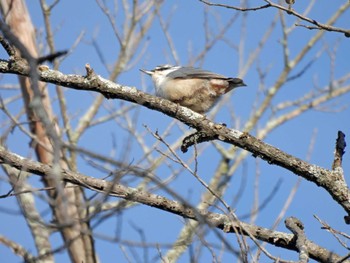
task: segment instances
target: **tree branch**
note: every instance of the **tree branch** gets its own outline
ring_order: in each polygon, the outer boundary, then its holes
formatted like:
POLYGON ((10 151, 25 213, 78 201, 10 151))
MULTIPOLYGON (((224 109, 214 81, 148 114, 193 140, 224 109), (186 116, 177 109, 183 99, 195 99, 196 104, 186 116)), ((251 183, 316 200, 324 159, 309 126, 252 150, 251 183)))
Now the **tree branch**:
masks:
MULTIPOLYGON (((280 5, 268 0, 263 0, 268 4, 264 5, 255 7, 247 8, 240 7, 223 4, 218 4, 203 0, 198 0, 201 2, 207 5, 211 6, 215 6, 222 7, 239 11, 243 12, 252 11, 256 11, 264 9, 273 7, 283 11, 290 15, 292 15, 298 18, 303 21, 305 21, 311 24, 315 25, 314 27, 304 26, 305 27, 309 29, 313 29, 324 30, 328 31, 333 32, 343 33, 345 37, 350 37, 350 30, 342 28, 336 27, 326 24, 321 23, 314 19, 305 16, 299 13, 292 9, 290 4, 288 7, 287 7, 280 5)), ((339 8, 338 12, 344 11, 346 9, 350 6, 349 0, 348 3, 346 3, 342 6, 339 8)), ((301 25, 297 24, 297 26, 303 26, 301 25)))
POLYGON ((345 138, 345 134, 341 131, 338 131, 338 137, 337 137, 335 150, 334 159, 332 167, 333 171, 334 170, 337 168, 342 167, 342 159, 345 152, 346 144, 345 138))
MULTIPOLYGON (((350 215, 350 203, 348 198, 350 192, 345 182, 342 177, 337 171, 333 171, 311 164, 284 152, 277 148, 263 142, 247 133, 243 133, 237 130, 228 128, 224 125, 215 123, 208 119, 204 116, 172 102, 143 92, 133 87, 124 86, 105 79, 97 75, 92 71, 86 77, 79 75, 66 75, 58 71, 45 68, 43 71, 39 71, 38 74, 41 81, 60 85, 78 90, 94 91, 102 94, 109 99, 120 99, 139 104, 151 109, 159 111, 182 122, 195 129, 220 140, 246 150, 252 153, 254 157, 258 157, 266 161, 270 164, 274 164, 284 168, 325 189, 333 198, 337 202, 342 206, 348 215, 350 215)), ((3 61, 0 61, 0 72, 17 74, 29 76, 29 68, 22 60, 14 61, 3 61)))
POLYGON ((24 261, 25 259, 25 262, 34 262, 34 259, 35 257, 27 251, 24 247, 17 243, 1 235, 0 238, 0 243, 9 248, 13 250, 15 254, 23 258, 24 261))
MULTIPOLYGON (((245 223, 237 220, 233 221, 232 218, 227 215, 209 212, 201 210, 197 210, 185 204, 168 199, 159 195, 153 194, 133 188, 124 186, 120 184, 114 184, 110 182, 67 170, 62 169, 61 174, 62 180, 98 192, 121 198, 153 207, 187 218, 199 221, 203 221, 212 226, 223 230, 227 233, 234 233, 238 232, 248 236, 252 236, 262 241, 264 241, 276 246, 296 251, 298 251, 292 235, 245 223)), ((16 154, 9 152, 0 146, 0 162, 5 163, 19 170, 35 174, 41 176, 50 176, 52 173, 52 166, 44 164, 24 158, 16 154)), ((336 262, 344 258, 308 240, 305 240, 305 245, 310 257, 320 262, 336 262)))
POLYGON ((308 250, 306 244, 307 239, 306 238, 304 231, 304 227, 301 221, 294 217, 290 217, 285 220, 285 224, 288 229, 294 234, 296 247, 298 248, 299 254, 299 263, 307 263, 309 259, 308 250))

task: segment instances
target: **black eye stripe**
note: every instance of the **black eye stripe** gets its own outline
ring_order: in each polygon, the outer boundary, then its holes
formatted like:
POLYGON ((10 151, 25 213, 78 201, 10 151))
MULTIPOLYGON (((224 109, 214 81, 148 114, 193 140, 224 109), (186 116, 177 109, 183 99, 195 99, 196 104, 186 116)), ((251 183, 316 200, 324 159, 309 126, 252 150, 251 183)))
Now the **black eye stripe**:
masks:
POLYGON ((169 65, 160 65, 162 66, 158 66, 154 69, 157 71, 162 71, 167 70, 173 68, 173 66, 169 65))

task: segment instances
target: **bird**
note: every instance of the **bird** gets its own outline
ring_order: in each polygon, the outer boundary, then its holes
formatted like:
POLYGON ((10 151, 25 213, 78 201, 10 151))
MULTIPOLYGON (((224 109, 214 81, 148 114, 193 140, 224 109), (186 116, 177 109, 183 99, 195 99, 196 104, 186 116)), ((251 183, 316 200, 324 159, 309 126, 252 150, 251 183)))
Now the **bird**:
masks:
POLYGON ((221 96, 238 87, 247 86, 242 79, 229 77, 198 68, 183 66, 175 66, 166 64, 158 66, 152 70, 139 69, 140 71, 151 76, 154 84, 157 96, 167 99, 182 106, 184 106, 198 113, 203 114, 209 111, 219 100, 221 96))

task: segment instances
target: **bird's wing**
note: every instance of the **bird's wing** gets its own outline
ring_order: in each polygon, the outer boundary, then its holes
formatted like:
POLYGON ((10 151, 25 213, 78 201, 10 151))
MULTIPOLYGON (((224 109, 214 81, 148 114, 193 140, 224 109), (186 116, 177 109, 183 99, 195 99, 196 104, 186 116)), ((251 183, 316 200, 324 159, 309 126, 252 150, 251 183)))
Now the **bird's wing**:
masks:
POLYGON ((183 67, 179 69, 172 72, 167 75, 167 77, 175 79, 186 79, 191 78, 210 79, 231 79, 227 77, 220 74, 215 73, 197 68, 189 67, 183 67))

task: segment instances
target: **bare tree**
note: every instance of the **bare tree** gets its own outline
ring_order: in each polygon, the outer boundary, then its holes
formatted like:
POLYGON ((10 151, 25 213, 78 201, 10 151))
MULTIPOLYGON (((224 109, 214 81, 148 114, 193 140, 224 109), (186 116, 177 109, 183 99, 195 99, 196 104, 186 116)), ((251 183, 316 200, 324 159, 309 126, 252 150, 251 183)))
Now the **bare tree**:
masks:
POLYGON ((343 168, 343 156, 346 148, 345 135, 341 130, 328 139, 335 147, 333 160, 330 152, 325 151, 328 163, 310 163, 316 147, 327 142, 318 140, 315 128, 308 143, 305 130, 298 139, 289 124, 306 125, 317 119, 313 113, 327 111, 330 119, 349 112, 347 99, 350 93, 349 72, 338 68, 336 62, 344 52, 341 43, 348 41, 349 31, 337 24, 349 11, 349 0, 326 13, 328 20, 321 22, 311 13, 321 5, 315 1, 302 5, 294 1, 279 2, 263 1, 255 6, 244 0, 238 6, 199 0, 180 4, 179 10, 164 1, 95 1, 93 10, 84 0, 71 5, 81 5, 77 15, 84 14, 85 24, 99 15, 108 27, 108 45, 100 40, 97 28, 76 32, 75 38, 68 39, 70 28, 56 28, 53 18, 54 14, 64 15, 63 1, 40 0, 37 7, 27 2, 32 12, 41 13, 42 24, 34 25, 24 0, 1 0, 0 42, 5 52, 1 53, 0 70, 2 74, 0 103, 2 126, 0 153, 3 186, 1 195, 3 204, 4 226, 9 228, 9 217, 22 218, 26 225, 14 227, 0 235, 0 243, 26 262, 53 262, 69 258, 73 262, 125 261, 130 262, 175 262, 190 258, 190 262, 223 262, 235 260, 239 262, 289 262, 293 261, 348 262, 348 234, 341 228, 350 222, 350 195, 343 168), (194 25, 187 23, 188 28, 180 28, 181 19, 197 17, 181 10, 194 8, 202 13, 200 25, 193 37, 203 36, 203 42, 188 49, 187 64, 198 66, 213 65, 216 57, 224 65, 226 60, 238 68, 237 76, 248 80, 249 87, 232 95, 227 94, 206 117, 172 102, 144 92, 144 79, 137 73, 139 68, 150 65, 153 50, 157 51, 156 61, 163 62, 174 61, 179 65, 185 55, 173 30, 181 30, 181 38, 194 25), (341 223, 324 218, 309 209, 291 210, 292 201, 303 207, 299 187, 303 180, 311 196, 323 191, 322 201, 341 211, 344 218, 341 223), (86 43, 90 51, 84 65, 68 62, 86 43), (294 141, 292 154, 280 149, 279 143, 294 141), (61 30, 65 32, 67 51, 58 49, 61 30), (29 229, 30 233, 18 240, 10 237, 21 229, 29 229), (330 247, 325 247, 318 233, 327 232, 330 247), (269 17, 258 27, 254 18, 268 13, 269 17), (309 236, 310 224, 318 226, 315 239, 309 236), (11 198, 16 197, 16 214, 11 215, 11 198), (284 173, 286 178, 270 179, 274 173, 284 173), (284 129, 284 138, 279 139, 274 133, 284 129), (279 38, 278 51, 271 51, 276 48, 275 37, 279 38), (239 31, 239 37, 232 37, 232 30, 239 31), (224 49, 238 59, 229 59, 224 49), (328 77, 317 77, 317 70, 328 77), (247 98, 244 103, 239 101, 240 96, 247 98), (232 99, 243 109, 231 104, 232 99), (85 67, 84 73, 75 69, 85 67), (272 145, 263 141, 272 139, 272 145), (227 19, 222 12, 229 12, 227 19))

